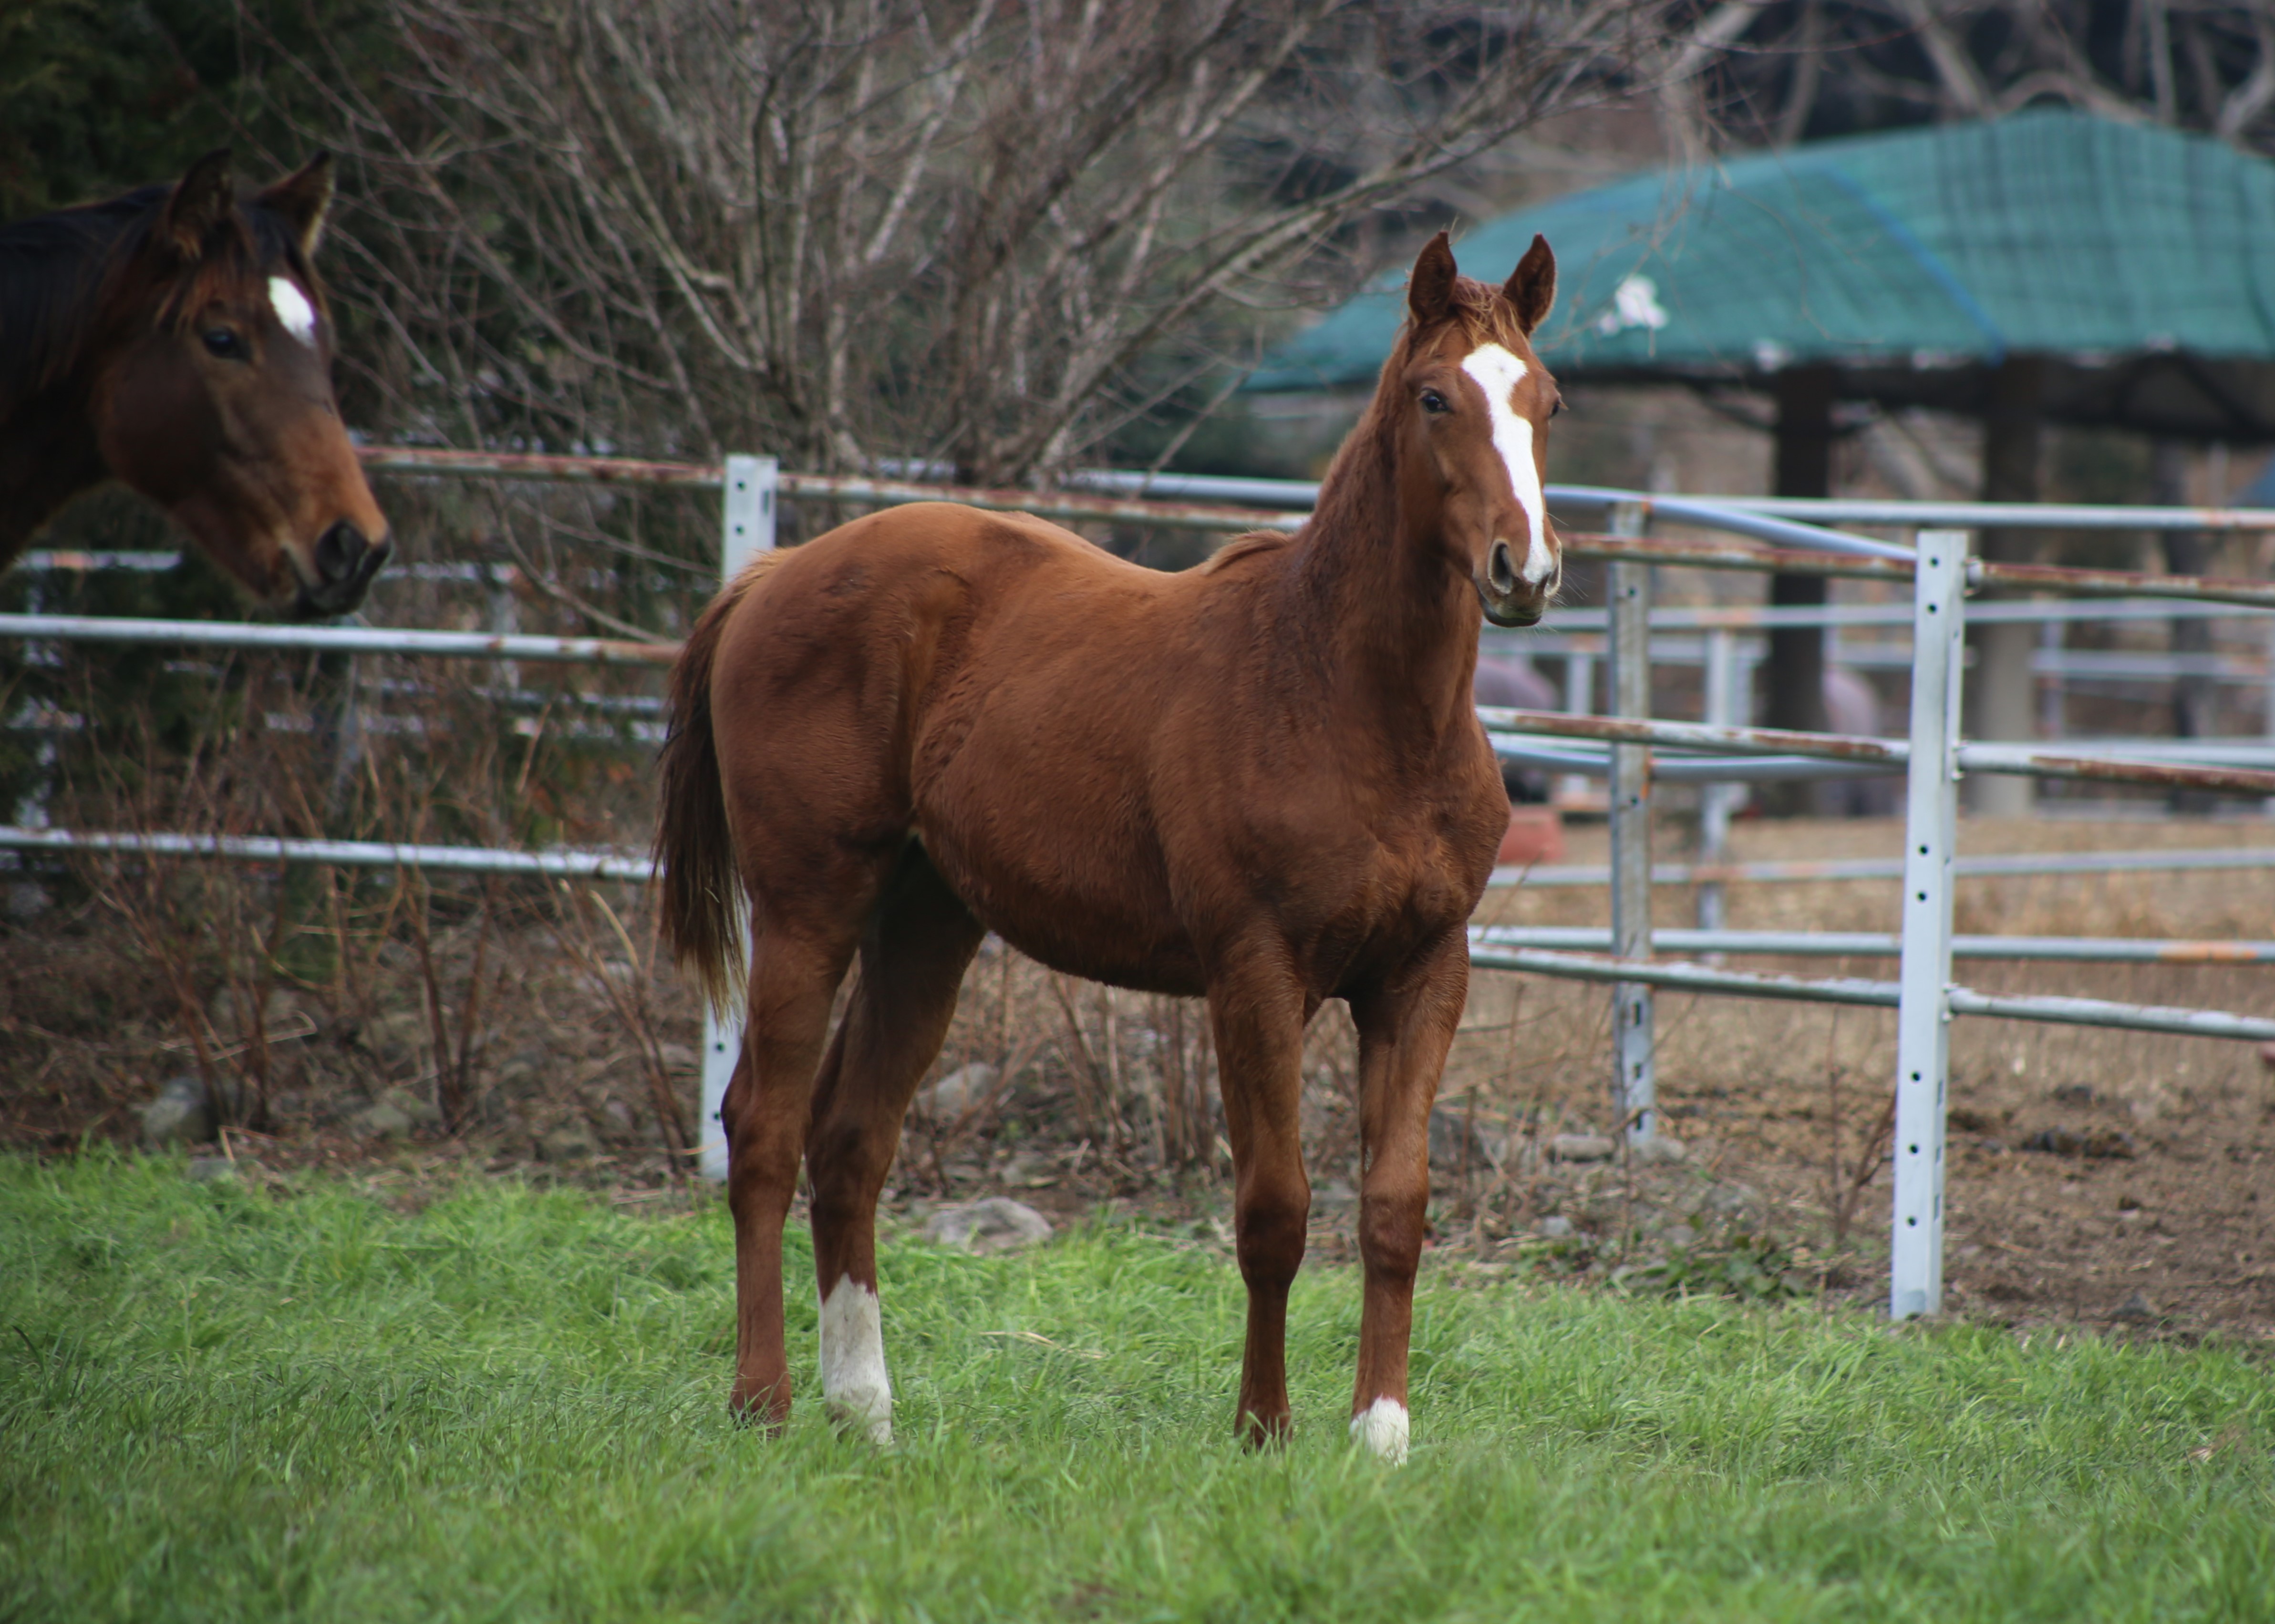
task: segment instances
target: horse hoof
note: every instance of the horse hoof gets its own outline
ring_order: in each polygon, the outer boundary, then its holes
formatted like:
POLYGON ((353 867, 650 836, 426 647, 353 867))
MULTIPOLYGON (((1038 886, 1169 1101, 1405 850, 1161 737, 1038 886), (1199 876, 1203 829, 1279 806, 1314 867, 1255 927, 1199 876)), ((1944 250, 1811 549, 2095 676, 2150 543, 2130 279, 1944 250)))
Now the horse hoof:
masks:
POLYGON ((1392 1398, 1379 1398, 1351 1419, 1350 1429, 1351 1439, 1389 1465, 1402 1465, 1409 1454, 1410 1423, 1406 1405, 1392 1398))
POLYGON ((825 1409, 836 1431, 843 1437, 862 1439, 881 1448, 889 1447, 893 1442, 890 1396, 857 1390, 825 1401, 825 1409))
POLYGON ((738 1389, 730 1396, 729 1407, 730 1418, 738 1425, 750 1429, 769 1439, 781 1437, 785 1428, 790 1409, 787 1399, 777 1400, 770 1391, 748 1395, 738 1389))
POLYGON ((1260 1451, 1283 1446, 1292 1438, 1292 1416, 1284 1412, 1268 1418, 1251 1413, 1243 1415, 1240 1419, 1240 1431, 1243 1446, 1250 1451, 1260 1451))

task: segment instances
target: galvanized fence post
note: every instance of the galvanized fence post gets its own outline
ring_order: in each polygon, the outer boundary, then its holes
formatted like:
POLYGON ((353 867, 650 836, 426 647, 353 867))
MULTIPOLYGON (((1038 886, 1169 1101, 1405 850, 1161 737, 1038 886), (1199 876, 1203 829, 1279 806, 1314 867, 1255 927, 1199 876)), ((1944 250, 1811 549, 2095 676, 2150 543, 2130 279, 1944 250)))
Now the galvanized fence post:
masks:
MULTIPOLYGON (((1648 960, 1651 952, 1650 912, 1651 861, 1650 749, 1644 744, 1618 744, 1612 747, 1609 815, 1612 853, 1612 929, 1614 956, 1625 960, 1648 960)), ((1646 719, 1651 715, 1650 646, 1651 566, 1632 561, 1615 561, 1607 568, 1612 711, 1618 717, 1646 719)), ((1631 1143, 1647 1142, 1656 1131, 1652 990, 1645 984, 1623 982, 1614 985, 1614 1096, 1625 1137, 1631 1143)), ((1609 531, 1616 536, 1640 537, 1648 526, 1648 509, 1641 503, 1620 503, 1609 511, 1609 531)))
POLYGON ((1894 1319, 1939 1313, 1942 1305, 1945 1127, 1953 955, 1953 865, 1957 829, 1957 751, 1962 685, 1966 533, 1929 530, 1918 535, 1898 1026, 1890 1311, 1894 1319))
MULTIPOLYGON (((753 557, 775 547, 779 465, 776 458, 736 455, 724 458, 721 576, 722 586, 732 580, 753 557)), ((723 1098, 743 1047, 743 1022, 706 1008, 702 1058, 699 1170, 704 1177, 722 1182, 728 1175, 728 1150, 720 1115, 723 1098)))
MULTIPOLYGON (((1704 674, 1704 718, 1709 724, 1727 727, 1750 724, 1750 707, 1742 707, 1737 684, 1736 635, 1732 630, 1723 626, 1708 631, 1704 674)), ((1701 787, 1698 856, 1701 864, 1718 865, 1727 860, 1730 822, 1747 793, 1742 784, 1710 783, 1701 787)), ((1702 882, 1697 887, 1696 923, 1700 930, 1719 930, 1727 921, 1724 883, 1718 880, 1702 882)))

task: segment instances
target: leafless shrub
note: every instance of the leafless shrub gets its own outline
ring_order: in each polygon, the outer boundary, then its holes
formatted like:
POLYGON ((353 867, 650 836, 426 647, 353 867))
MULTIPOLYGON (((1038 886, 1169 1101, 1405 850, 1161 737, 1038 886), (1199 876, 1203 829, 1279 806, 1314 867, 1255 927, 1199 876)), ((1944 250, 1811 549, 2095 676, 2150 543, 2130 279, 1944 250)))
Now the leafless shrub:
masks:
POLYGON ((593 888, 556 880, 558 939, 565 955, 593 991, 599 993, 633 1042, 634 1054, 646 1084, 648 1106, 676 1180, 684 1182, 690 1170, 688 1159, 693 1150, 688 1118, 666 1062, 656 1016, 648 990, 654 981, 654 932, 643 932, 637 940, 647 946, 644 953, 607 899, 593 888), (593 922, 596 915, 608 929, 604 938, 593 922))
POLYGON ((1687 110, 1703 137, 1708 121, 1740 141, 1777 141, 1915 122, 1995 118, 2036 102, 2058 102, 2128 122, 2144 119, 2209 132, 2238 146, 2265 151, 2275 142, 2275 12, 2249 0, 1729 0, 1707 11, 1693 37, 1714 47, 1689 84, 1687 110))
MULTIPOLYGON (((808 467, 872 466, 883 457, 946 459, 966 479, 1002 483, 1047 476, 1138 414, 1253 355, 1258 310, 1286 305, 1292 268, 1344 290, 1375 264, 1360 222, 1372 210, 1428 201, 1428 187, 1543 117, 1631 90, 1682 11, 1657 0, 1533 0, 1498 8, 1326 0, 1163 0, 1108 7, 1053 0, 675 0, 634 8, 616 0, 408 0, 388 13, 392 70, 383 80, 344 57, 298 60, 279 102, 322 108, 307 135, 345 148, 354 170, 333 272, 387 327, 385 352, 364 358, 398 434, 702 452, 763 446, 808 467)), ((286 49, 246 14, 267 52, 286 49)))

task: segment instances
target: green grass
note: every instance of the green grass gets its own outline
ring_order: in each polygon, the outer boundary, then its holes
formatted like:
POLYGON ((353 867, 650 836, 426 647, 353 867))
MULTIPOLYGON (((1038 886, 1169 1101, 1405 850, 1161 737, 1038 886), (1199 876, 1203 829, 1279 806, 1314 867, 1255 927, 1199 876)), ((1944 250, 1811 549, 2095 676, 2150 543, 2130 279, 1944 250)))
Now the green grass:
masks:
POLYGON ((798 1619, 2268 1619, 2275 1616, 2275 1374, 2241 1352, 1954 1328, 1900 1333, 1861 1318, 1506 1285, 1465 1288, 1429 1269, 1417 1309, 1414 1458, 1397 1471, 1355 1456, 1342 1439, 1357 1311, 1352 1272, 1307 1270, 1290 1316, 1299 1438, 1286 1452, 1252 1457, 1230 1441, 1241 1298, 1228 1260, 1133 1230, 1092 1227, 1024 1258, 975 1259, 902 1241, 883 1261, 900 1444, 888 1454, 834 1438, 813 1405, 812 1303, 802 1291, 791 1306, 800 1407, 787 1437, 769 1442, 728 1423, 731 1245, 722 1207, 677 1218, 629 1218, 584 1195, 472 1182, 412 1215, 340 1182, 309 1182, 287 1196, 185 1179, 180 1163, 94 1156, 53 1167, 0 1160, 0 1618, 72 1620, 798 1619))

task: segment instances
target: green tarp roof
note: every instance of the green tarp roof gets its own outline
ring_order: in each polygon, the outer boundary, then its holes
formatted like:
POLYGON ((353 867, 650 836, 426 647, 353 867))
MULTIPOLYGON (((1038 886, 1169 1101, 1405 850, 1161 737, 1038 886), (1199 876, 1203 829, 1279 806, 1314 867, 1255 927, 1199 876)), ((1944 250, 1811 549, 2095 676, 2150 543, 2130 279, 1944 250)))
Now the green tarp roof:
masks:
MULTIPOLYGON (((1735 159, 1706 170, 1648 172, 1491 222, 1455 245, 1465 272, 1495 281, 1507 275, 1536 231, 1546 234, 1560 263, 1559 307, 1537 341, 1550 365, 1567 375, 1744 379, 1811 360, 1890 373, 1981 368, 2009 353, 2044 352, 2090 370, 2128 355, 2186 355, 2221 363, 2275 359, 2275 166, 2207 138, 2049 109, 1983 125, 1932 127, 1820 143, 1735 159)), ((1254 390, 1306 389, 1372 381, 1403 313, 1402 271, 1281 348, 1247 386, 1254 390)), ((2120 408, 2087 414, 2122 421, 2120 408)))

